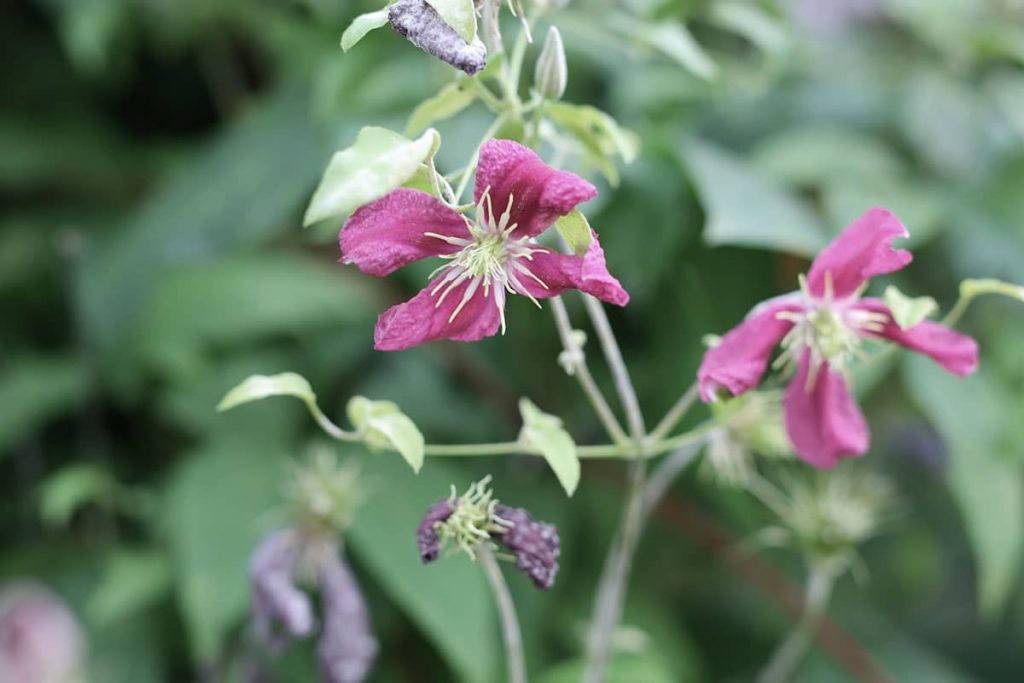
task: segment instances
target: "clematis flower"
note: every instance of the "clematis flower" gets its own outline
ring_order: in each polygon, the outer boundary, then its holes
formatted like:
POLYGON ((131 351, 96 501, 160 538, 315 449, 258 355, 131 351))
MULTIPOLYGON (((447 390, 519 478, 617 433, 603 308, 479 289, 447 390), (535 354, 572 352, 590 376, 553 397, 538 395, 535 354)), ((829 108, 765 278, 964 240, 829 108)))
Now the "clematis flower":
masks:
POLYGON ((887 340, 928 356, 948 371, 963 376, 976 370, 979 350, 973 339, 934 322, 924 321, 904 329, 895 320, 887 304, 882 299, 861 297, 871 277, 900 270, 912 260, 911 252, 892 248, 893 239, 909 235, 902 223, 890 212, 879 208, 871 209, 844 230, 812 263, 809 273, 800 279, 800 291, 764 302, 705 355, 697 375, 703 401, 713 401, 720 389, 737 396, 756 386, 767 369, 774 348, 781 344, 784 350, 777 363, 797 367, 784 396, 787 432, 797 454, 814 467, 830 470, 841 458, 862 455, 869 446, 869 431, 859 407, 850 392, 845 374, 850 364, 861 353, 860 346, 865 339, 887 340))
POLYGON ((612 304, 625 305, 630 298, 617 280, 609 274, 596 233, 586 254, 582 256, 562 254, 539 244, 534 240, 558 219, 597 194, 594 186, 575 175, 549 167, 530 149, 509 140, 491 140, 483 146, 480 154, 475 185, 475 220, 461 214, 427 193, 402 187, 354 212, 342 229, 339 238, 343 262, 356 264, 363 272, 382 277, 407 264, 433 256, 449 261, 436 270, 428 286, 407 302, 393 307, 380 316, 375 329, 375 349, 399 350, 437 339, 476 341, 504 330, 506 294, 520 294, 535 302, 576 288, 612 304))

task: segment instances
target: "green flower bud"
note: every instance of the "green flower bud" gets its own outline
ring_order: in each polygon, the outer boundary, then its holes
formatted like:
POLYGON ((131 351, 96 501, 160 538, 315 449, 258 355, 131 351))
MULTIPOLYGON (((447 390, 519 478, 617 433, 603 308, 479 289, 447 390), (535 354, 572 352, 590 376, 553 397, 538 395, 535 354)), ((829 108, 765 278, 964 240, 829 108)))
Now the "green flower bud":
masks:
POLYGON ((312 448, 308 458, 301 463, 293 466, 286 490, 289 507, 289 515, 296 528, 313 535, 330 537, 343 531, 350 525, 357 507, 361 501, 358 466, 350 462, 340 463, 331 449, 325 445, 312 448))
POLYGON ((539 94, 548 100, 560 100, 564 93, 567 83, 567 67, 564 46, 558 28, 551 26, 536 65, 534 87, 539 94))

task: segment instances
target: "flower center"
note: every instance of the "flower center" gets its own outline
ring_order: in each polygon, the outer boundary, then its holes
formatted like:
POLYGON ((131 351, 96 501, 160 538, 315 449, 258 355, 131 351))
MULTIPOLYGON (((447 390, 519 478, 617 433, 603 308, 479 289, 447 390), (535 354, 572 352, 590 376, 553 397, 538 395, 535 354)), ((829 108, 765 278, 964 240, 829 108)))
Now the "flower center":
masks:
POLYGON ((431 273, 431 279, 444 272, 429 293, 436 298, 435 307, 439 307, 453 290, 468 282, 459 303, 449 317, 448 323, 453 322, 465 306, 482 287, 484 298, 489 297, 493 288, 495 304, 500 312, 502 334, 505 329, 504 309, 507 292, 522 294, 539 304, 522 283, 522 277, 530 278, 547 290, 547 285, 529 270, 525 262, 532 260, 532 253, 546 251, 533 243, 530 237, 514 238, 513 233, 518 226, 510 221, 514 198, 510 195, 505 211, 496 217, 491 204, 490 188, 486 188, 476 208, 476 221, 464 216, 469 234, 468 238, 453 237, 430 232, 425 234, 461 248, 457 253, 441 257, 450 261, 431 273))

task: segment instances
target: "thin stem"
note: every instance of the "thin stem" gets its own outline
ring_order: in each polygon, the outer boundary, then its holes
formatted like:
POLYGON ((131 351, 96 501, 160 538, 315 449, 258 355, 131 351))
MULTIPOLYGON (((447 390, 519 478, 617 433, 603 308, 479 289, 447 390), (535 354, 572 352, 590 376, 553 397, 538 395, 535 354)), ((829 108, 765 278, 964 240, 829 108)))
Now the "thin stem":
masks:
POLYGON ((803 614, 790 633, 781 643, 757 679, 757 683, 786 683, 791 680, 817 632, 821 621, 826 612, 836 577, 836 571, 831 563, 817 562, 812 564, 808 580, 803 614))
POLYGON ((638 451, 642 450, 642 443, 646 433, 643 417, 629 373, 622 356, 621 351, 602 304, 590 295, 584 295, 584 303, 591 320, 612 374, 624 410, 626 414, 631 437, 637 445, 638 451))
POLYGON ((681 446, 663 460, 651 474, 646 484, 643 497, 644 516, 648 518, 674 481, 696 458, 706 443, 707 439, 706 435, 702 435, 700 439, 688 444, 681 446))
POLYGON ((975 296, 965 296, 961 295, 957 300, 953 307, 940 323, 948 327, 953 327, 958 323, 973 301, 975 296))
POLYGON ((699 385, 695 382, 684 392, 650 434, 649 439, 655 441, 659 441, 671 432, 674 427, 682 420, 695 403, 699 396, 699 385))
POLYGON ((629 440, 610 406, 598 387, 588 368, 583 350, 576 341, 566 308, 560 297, 554 297, 549 301, 562 344, 572 364, 573 373, 598 416, 610 438, 617 443, 625 443, 629 440))
POLYGON ((498 563, 492 550, 484 544, 478 547, 477 555, 492 590, 501 621, 509 683, 526 683, 527 679, 523 645, 519 624, 513 600, 498 563))
POLYGON ((505 122, 505 115, 499 115, 483 135, 481 140, 474 152, 472 157, 462 174, 459 185, 455 191, 455 201, 460 202, 463 194, 468 186, 469 181, 476 169, 479 159, 480 153, 483 147, 497 132, 505 122))

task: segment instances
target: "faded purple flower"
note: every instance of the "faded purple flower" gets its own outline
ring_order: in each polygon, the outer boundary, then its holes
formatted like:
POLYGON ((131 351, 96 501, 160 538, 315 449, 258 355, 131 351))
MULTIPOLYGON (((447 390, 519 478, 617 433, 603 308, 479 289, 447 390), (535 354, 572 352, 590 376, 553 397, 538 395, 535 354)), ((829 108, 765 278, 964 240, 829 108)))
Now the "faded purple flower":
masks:
POLYGON ((312 606, 309 597, 295 585, 295 572, 301 552, 301 540, 298 533, 289 528, 269 534, 257 547, 250 561, 250 579, 252 594, 252 619, 257 638, 272 651, 278 651, 292 638, 304 637, 311 633, 313 626, 312 606), (283 627, 283 633, 278 631, 278 626, 283 627))
POLYGON ((62 599, 46 587, 30 581, 7 584, 0 589, 0 683, 48 683, 71 680, 81 673, 85 652, 85 640, 80 626, 62 599))
POLYGON ((322 675, 325 683, 360 683, 368 674, 378 654, 378 644, 372 632, 368 608, 357 581, 344 561, 335 554, 331 554, 324 561, 320 569, 320 588, 323 601, 323 629, 318 648, 322 675))
POLYGON ((450 499, 443 499, 430 507, 417 529, 416 534, 416 539, 421 559, 424 564, 432 562, 439 557, 441 549, 441 540, 436 527, 437 523, 442 522, 450 517, 453 513, 455 508, 450 499))
POLYGON ((395 30, 419 48, 471 76, 482 70, 486 64, 486 48, 478 38, 469 44, 450 26, 423 0, 399 0, 389 7, 389 21, 395 30))
POLYGON ((560 554, 560 540, 556 526, 551 524, 535 521, 525 509, 511 507, 499 504, 495 510, 496 516, 512 525, 504 533, 492 535, 496 540, 512 551, 516 559, 516 566, 532 579, 537 588, 547 590, 552 587, 559 567, 557 560, 560 554))

